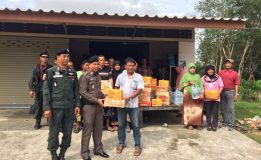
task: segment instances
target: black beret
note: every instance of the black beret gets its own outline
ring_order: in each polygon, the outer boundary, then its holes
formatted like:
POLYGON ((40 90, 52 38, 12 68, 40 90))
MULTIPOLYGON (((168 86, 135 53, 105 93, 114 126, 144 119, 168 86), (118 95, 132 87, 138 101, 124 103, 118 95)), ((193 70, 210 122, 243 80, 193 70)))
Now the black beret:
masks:
POLYGON ((88 60, 84 59, 81 64, 82 65, 86 64, 84 63, 89 63, 88 60))
POLYGON ((49 56, 49 53, 46 51, 42 52, 41 52, 39 56, 41 56, 45 55, 49 56))
POLYGON ((92 56, 88 59, 88 63, 98 62, 99 60, 98 61, 98 56, 92 56))
POLYGON ((65 48, 67 49, 61 49, 57 50, 56 55, 58 56, 62 54, 69 54, 69 49, 65 48))

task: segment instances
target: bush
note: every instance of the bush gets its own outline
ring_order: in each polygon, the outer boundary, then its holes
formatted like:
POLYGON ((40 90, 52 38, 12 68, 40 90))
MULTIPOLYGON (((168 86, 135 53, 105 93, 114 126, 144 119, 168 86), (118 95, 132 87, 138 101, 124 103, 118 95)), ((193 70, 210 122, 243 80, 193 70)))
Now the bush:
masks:
POLYGON ((240 88, 239 89, 240 97, 242 100, 246 100, 250 101, 255 100, 259 100, 260 97, 259 97, 261 90, 261 83, 260 79, 259 81, 247 80, 249 81, 245 80, 241 80, 240 88))

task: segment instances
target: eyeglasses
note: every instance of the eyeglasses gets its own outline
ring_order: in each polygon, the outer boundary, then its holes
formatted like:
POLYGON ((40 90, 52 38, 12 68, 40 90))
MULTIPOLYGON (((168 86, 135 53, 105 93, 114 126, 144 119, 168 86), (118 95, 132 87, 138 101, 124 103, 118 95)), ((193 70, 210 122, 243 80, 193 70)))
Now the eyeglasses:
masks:
POLYGON ((42 56, 40 57, 48 59, 50 57, 46 56, 42 56))

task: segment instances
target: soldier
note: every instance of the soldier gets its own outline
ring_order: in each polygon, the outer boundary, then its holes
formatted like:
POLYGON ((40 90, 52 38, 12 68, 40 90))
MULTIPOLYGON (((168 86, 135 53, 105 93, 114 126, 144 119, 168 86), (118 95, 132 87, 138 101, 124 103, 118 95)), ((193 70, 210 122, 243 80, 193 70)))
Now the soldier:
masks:
POLYGON ((103 151, 102 139, 103 125, 103 100, 105 97, 103 93, 101 91, 101 86, 100 84, 101 78, 98 73, 99 67, 98 58, 97 56, 93 56, 88 59, 89 65, 89 70, 86 74, 82 75, 79 81, 80 90, 80 94, 83 99, 84 103, 84 105, 82 109, 82 113, 84 124, 82 131, 81 152, 82 158, 85 160, 91 160, 90 156, 89 143, 91 135, 92 135, 94 143, 94 154, 105 158, 109 158, 109 155, 103 151))
POLYGON ((33 70, 33 72, 29 82, 29 95, 32 99, 33 97, 35 98, 34 107, 36 110, 35 116, 36 122, 34 128, 36 129, 40 129, 41 125, 41 120, 43 113, 43 105, 42 107, 43 99, 43 83, 46 77, 46 71, 47 69, 52 67, 52 66, 48 64, 49 55, 47 52, 44 52, 40 53, 40 63, 36 65, 36 66, 33 70))
POLYGON ((49 118, 49 128, 48 149, 51 153, 52 159, 57 160, 58 158, 56 151, 60 145, 60 150, 59 159, 63 160, 67 149, 71 143, 71 138, 72 130, 74 119, 74 115, 79 114, 80 110, 80 103, 78 81, 75 69, 68 68, 69 54, 69 49, 62 49, 57 52, 57 65, 47 70, 46 75, 46 80, 44 81, 43 96, 43 104, 44 114, 46 118, 49 118), (61 144, 59 144, 59 130, 60 126, 62 131, 63 135, 61 144))

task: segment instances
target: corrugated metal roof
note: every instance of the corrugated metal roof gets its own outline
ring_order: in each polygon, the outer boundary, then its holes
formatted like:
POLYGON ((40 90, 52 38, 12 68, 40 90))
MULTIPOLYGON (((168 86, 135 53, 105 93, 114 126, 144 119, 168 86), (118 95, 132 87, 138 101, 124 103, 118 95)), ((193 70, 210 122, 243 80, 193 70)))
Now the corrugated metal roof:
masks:
POLYGON ((213 17, 208 17, 184 16, 170 16, 164 15, 166 16, 152 15, 154 16, 148 15, 141 15, 137 14, 133 15, 125 14, 117 14, 119 13, 111 14, 108 13, 100 14, 96 12, 92 13, 84 12, 79 12, 75 11, 69 12, 62 10, 63 11, 45 10, 41 10, 43 9, 38 10, 26 9, 21 9, 17 8, 17 9, 2 8, 0 11, 20 12, 28 12, 48 13, 59 14, 78 15, 85 15, 96 16, 100 16, 119 17, 129 17, 144 18, 163 19, 168 19, 187 20, 198 20, 217 21, 240 21, 244 22, 248 20, 244 18, 243 19, 241 18, 236 17, 234 18, 213 17))

